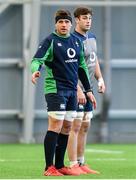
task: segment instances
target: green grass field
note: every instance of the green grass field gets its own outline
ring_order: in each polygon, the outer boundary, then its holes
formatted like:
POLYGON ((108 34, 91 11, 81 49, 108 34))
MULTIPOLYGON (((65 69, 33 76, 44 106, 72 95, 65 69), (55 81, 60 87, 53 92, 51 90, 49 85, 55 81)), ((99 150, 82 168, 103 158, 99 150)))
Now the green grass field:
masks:
MULTIPOLYGON (((24 144, 0 144, 0 179, 136 179, 136 144, 120 145, 108 144, 104 144, 88 145, 86 149, 86 158, 87 162, 92 168, 100 171, 102 173, 99 175, 93 175, 91 174, 76 176, 50 177, 43 176, 44 162, 43 149, 43 145, 39 144, 32 144, 28 145, 24 144)), ((68 164, 68 159, 66 155, 66 164, 68 164)))

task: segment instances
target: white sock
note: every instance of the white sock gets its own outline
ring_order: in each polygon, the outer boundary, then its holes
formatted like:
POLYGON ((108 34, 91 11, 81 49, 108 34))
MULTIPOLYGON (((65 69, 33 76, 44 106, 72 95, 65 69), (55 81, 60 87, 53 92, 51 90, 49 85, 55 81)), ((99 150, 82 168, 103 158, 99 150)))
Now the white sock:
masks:
POLYGON ((74 165, 78 164, 78 161, 70 161, 70 167, 74 166, 74 165))
POLYGON ((84 156, 80 157, 77 158, 79 164, 82 163, 80 164, 84 164, 85 160, 84 161, 84 156))

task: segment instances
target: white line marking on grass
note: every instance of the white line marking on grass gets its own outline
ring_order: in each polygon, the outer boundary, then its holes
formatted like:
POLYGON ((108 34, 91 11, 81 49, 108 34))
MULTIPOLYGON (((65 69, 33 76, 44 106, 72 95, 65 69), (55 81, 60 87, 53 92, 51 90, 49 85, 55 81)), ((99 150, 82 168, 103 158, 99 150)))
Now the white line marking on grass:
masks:
MULTIPOLYGON (((21 160, 23 159, 0 159, 0 163, 3 162, 41 162, 45 160, 43 159, 44 160, 40 160, 28 159, 30 160, 25 159, 21 160)), ((99 161, 125 161, 128 159, 122 158, 92 158, 92 160, 99 161)), ((68 160, 67 158, 66 160, 68 160)))
POLYGON ((115 150, 104 150, 98 149, 100 150, 96 149, 87 149, 84 151, 89 152, 98 153, 111 154, 123 154, 124 152, 125 151, 121 151, 117 150, 119 151, 115 150))
POLYGON ((128 159, 122 158, 96 158, 95 161, 126 161, 128 159))
MULTIPOLYGON (((0 159, 0 162, 41 162, 42 160, 38 160, 28 159, 30 160, 26 159, 0 159)), ((43 161, 44 161, 45 160, 43 160, 43 161)))

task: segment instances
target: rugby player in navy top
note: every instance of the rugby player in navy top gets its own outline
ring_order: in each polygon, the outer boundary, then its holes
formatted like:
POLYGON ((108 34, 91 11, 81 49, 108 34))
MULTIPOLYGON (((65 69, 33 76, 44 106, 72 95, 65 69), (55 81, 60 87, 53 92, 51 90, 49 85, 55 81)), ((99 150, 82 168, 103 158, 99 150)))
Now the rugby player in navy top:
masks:
MULTIPOLYGON (((78 91, 78 98, 79 104, 77 113, 77 117, 74 119, 68 142, 68 155, 69 157, 71 170, 73 170, 73 172, 78 170, 79 168, 87 173, 98 174, 99 172, 92 169, 88 167, 85 163, 84 154, 87 136, 88 131, 90 126, 91 120, 93 116, 92 112, 93 110, 92 104, 85 96, 82 90, 83 88, 81 90, 79 86, 78 91), (84 107, 80 104, 86 103, 84 107)), ((103 93, 104 93, 105 89, 105 85, 104 82, 100 68, 97 55, 96 39, 95 35, 91 32, 89 32, 90 28, 91 28, 92 18, 92 10, 86 7, 78 7, 74 12, 75 22, 76 20, 76 25, 75 30, 73 34, 79 38, 83 43, 84 44, 85 58, 88 69, 92 89, 93 87, 94 76, 98 82, 98 92, 103 93)))
POLYGON ((67 145, 68 138, 69 132, 71 128, 72 122, 76 116, 77 100, 77 90, 78 76, 81 81, 87 93, 87 95, 90 100, 96 108, 96 102, 95 98, 92 93, 92 89, 91 89, 88 76, 89 76, 88 70, 84 58, 83 48, 80 41, 74 34, 70 34, 70 30, 72 25, 72 20, 70 12, 66 10, 58 10, 55 15, 55 32, 46 37, 40 45, 35 55, 32 60, 31 65, 32 77, 32 81, 35 85, 37 78, 41 77, 40 76, 40 70, 42 65, 44 64, 46 69, 45 82, 45 86, 44 91, 47 104, 48 118, 48 129, 44 141, 44 145, 45 159, 46 165, 44 173, 45 176, 61 176, 65 174, 73 175, 77 175, 76 173, 72 173, 70 168, 64 167, 64 157, 67 145), (53 162, 55 155, 55 165, 53 162))

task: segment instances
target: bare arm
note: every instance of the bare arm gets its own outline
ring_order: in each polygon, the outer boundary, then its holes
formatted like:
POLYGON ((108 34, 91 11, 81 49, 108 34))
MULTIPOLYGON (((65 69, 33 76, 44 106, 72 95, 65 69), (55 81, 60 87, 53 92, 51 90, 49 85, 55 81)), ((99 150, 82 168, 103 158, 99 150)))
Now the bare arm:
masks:
POLYGON ((98 60, 97 58, 96 62, 95 75, 95 77, 98 82, 98 92, 100 93, 104 93, 105 91, 105 85, 102 75, 100 67, 98 60))
POLYGON ((82 105, 86 104, 86 98, 84 93, 79 85, 77 85, 77 100, 79 104, 84 104, 82 105))

